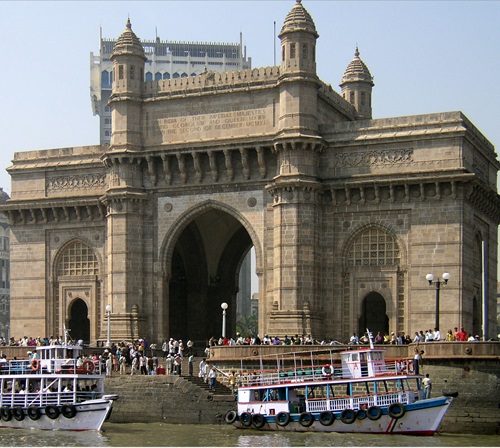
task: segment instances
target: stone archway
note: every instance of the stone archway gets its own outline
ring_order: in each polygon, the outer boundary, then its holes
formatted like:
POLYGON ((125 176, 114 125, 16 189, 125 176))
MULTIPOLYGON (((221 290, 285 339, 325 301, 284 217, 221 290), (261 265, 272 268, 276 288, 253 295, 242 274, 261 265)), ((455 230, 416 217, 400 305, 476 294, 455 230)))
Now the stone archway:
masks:
POLYGON ((222 314, 221 303, 226 302, 229 306, 226 313, 226 335, 234 338, 236 331, 236 313, 237 309, 236 298, 239 286, 239 273, 243 260, 253 245, 252 239, 243 225, 229 213, 215 208, 209 208, 203 212, 195 215, 179 234, 175 242, 170 260, 165 260, 170 267, 170 279, 168 286, 164 320, 168 327, 165 336, 183 339, 190 339, 202 345, 211 337, 220 338, 222 331, 222 314))
POLYGON ((69 324, 70 335, 72 339, 76 341, 80 339, 85 343, 90 343, 90 321, 88 317, 88 308, 84 300, 78 298, 71 304, 70 308, 68 326, 69 324))
POLYGON ((361 311, 361 315, 359 319, 359 335, 363 335, 366 331, 367 327, 374 336, 379 332, 383 335, 389 332, 389 319, 386 313, 386 302, 382 295, 376 292, 370 292, 365 298, 362 303, 361 311))

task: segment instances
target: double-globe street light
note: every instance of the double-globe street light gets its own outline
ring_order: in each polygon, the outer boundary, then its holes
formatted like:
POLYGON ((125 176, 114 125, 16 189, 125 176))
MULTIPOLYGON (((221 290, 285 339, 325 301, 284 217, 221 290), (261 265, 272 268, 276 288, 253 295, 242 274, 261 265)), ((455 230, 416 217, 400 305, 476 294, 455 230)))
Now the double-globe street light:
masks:
POLYGON ((228 304, 225 302, 224 301, 221 305, 222 311, 223 309, 222 322, 222 338, 225 338, 226 336, 226 311, 228 307, 228 304))
POLYGON ((434 275, 430 273, 426 275, 426 279, 430 286, 435 286, 436 292, 436 305, 435 328, 439 331, 439 309, 440 291, 441 285, 446 285, 450 277, 449 273, 446 272, 442 274, 443 281, 441 281, 437 277, 437 280, 434 280, 434 275))

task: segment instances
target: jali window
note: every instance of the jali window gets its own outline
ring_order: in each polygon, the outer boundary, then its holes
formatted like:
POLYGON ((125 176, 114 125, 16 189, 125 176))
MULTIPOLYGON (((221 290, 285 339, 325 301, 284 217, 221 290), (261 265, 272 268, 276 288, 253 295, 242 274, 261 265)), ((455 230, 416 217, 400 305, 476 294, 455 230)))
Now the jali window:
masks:
POLYGON ((394 266, 400 264, 400 250, 394 237, 388 233, 381 229, 373 227, 364 231, 357 236, 349 249, 347 256, 347 261, 350 266, 394 266))
POLYGON ((58 276, 71 276, 94 275, 98 275, 99 268, 97 259, 94 252, 91 248, 80 241, 76 241, 67 246, 61 256, 57 271, 58 276))

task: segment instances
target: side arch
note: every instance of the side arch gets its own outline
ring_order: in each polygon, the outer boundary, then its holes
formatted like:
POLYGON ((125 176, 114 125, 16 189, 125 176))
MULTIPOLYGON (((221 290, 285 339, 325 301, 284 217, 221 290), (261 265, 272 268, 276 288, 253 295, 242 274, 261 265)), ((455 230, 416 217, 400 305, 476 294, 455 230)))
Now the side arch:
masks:
POLYGON ((351 334, 358 331, 362 334, 367 330, 361 326, 365 324, 364 309, 367 297, 370 297, 369 302, 380 296, 385 305, 385 314, 389 321, 388 325, 379 321, 376 325, 387 331, 387 325, 397 331, 403 331, 407 321, 406 315, 408 307, 406 296, 406 271, 401 267, 406 265, 406 252, 404 244, 392 229, 379 223, 367 223, 353 230, 342 247, 343 282, 342 287, 342 301, 340 313, 342 319, 339 323, 342 329, 342 334, 351 334))
POLYGON ((47 314, 53 324, 47 328, 47 334, 56 335, 62 334, 63 323, 71 329, 69 323, 72 318, 71 313, 77 299, 81 300, 81 314, 86 306, 87 314, 82 319, 89 319, 88 329, 81 327, 75 334, 69 333, 73 339, 82 339, 87 343, 94 341, 100 336, 99 316, 102 310, 102 293, 101 289, 102 277, 102 264, 99 255, 89 242, 82 238, 72 238, 61 245, 53 257, 51 293, 52 303, 47 302, 47 314))

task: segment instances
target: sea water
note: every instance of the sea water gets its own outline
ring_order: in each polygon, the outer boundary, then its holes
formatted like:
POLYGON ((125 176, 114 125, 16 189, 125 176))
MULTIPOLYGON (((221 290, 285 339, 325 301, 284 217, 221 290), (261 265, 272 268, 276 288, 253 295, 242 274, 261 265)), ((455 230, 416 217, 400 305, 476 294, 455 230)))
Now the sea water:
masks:
POLYGON ((250 429, 238 429, 226 424, 214 425, 184 424, 180 425, 157 423, 137 423, 131 424, 105 423, 101 432, 91 431, 78 432, 0 429, 0 446, 31 446, 50 447, 79 446, 106 447, 152 447, 156 446, 189 447, 224 447, 228 446, 241 447, 300 447, 353 446, 357 447, 390 446, 438 447, 457 446, 500 446, 500 438, 496 435, 451 434, 445 433, 427 437, 395 435, 347 434, 327 433, 266 432, 250 429))

